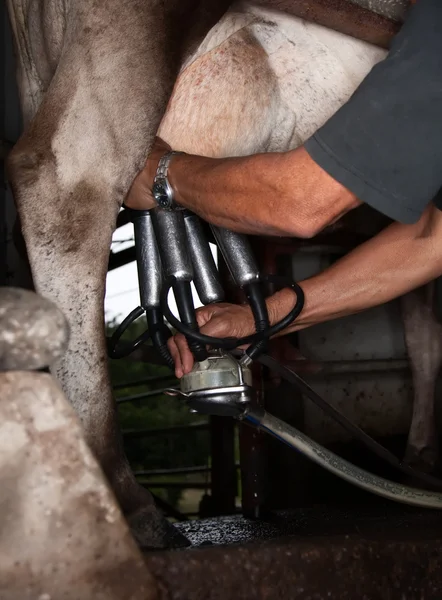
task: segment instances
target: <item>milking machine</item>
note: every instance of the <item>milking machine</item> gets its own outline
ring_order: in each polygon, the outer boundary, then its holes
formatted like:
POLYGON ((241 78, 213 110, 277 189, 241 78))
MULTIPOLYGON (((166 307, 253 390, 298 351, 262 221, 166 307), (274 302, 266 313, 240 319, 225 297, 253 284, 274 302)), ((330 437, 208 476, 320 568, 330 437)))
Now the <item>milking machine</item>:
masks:
POLYGON ((191 286, 192 281, 203 304, 222 302, 225 296, 220 276, 210 249, 207 225, 191 212, 177 208, 168 210, 158 207, 149 211, 131 211, 135 240, 140 296, 140 305, 124 320, 111 339, 110 356, 115 358, 125 355, 119 349, 120 337, 134 320, 145 313, 148 329, 131 346, 131 350, 149 339, 166 364, 173 368, 174 363, 166 344, 171 333, 165 322, 185 336, 196 361, 192 371, 181 378, 179 388, 168 389, 168 393, 182 398, 192 410, 202 414, 229 416, 262 430, 297 450, 327 470, 359 487, 383 497, 407 504, 442 509, 442 493, 408 487, 382 478, 353 465, 312 440, 300 431, 268 413, 256 402, 250 365, 256 360, 276 372, 335 420, 372 452, 403 473, 421 481, 433 489, 442 489, 442 482, 432 476, 415 471, 379 444, 322 398, 293 371, 264 353, 270 338, 290 325, 302 311, 304 300, 302 288, 295 282, 275 276, 264 276, 260 273, 248 237, 210 224, 211 235, 226 263, 234 282, 243 292, 252 310, 256 330, 254 334, 241 338, 217 338, 202 334, 197 324, 191 286), (265 283, 291 288, 296 296, 295 307, 282 319, 271 327, 266 306, 264 288, 265 283), (168 303, 170 289, 174 295, 179 317, 175 318, 168 303), (238 349, 247 345, 246 351, 238 349))

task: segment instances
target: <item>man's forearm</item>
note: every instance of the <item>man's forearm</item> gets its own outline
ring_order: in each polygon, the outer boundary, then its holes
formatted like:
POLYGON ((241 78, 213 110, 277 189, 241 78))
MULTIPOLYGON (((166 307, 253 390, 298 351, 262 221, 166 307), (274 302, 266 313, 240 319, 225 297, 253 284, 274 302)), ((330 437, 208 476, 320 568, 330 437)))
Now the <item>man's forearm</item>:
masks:
MULTIPOLYGON (((428 282, 442 274, 442 212, 430 206, 417 224, 411 225, 392 224, 379 234, 354 250, 321 273, 301 283, 305 293, 306 300, 305 307, 295 324, 283 333, 297 330, 336 318, 356 313, 392 300, 428 282)), ((269 310, 272 320, 277 320, 293 307, 293 293, 288 290, 283 290, 268 300, 269 310)))
POLYGON ((198 214, 211 223, 243 233, 303 237, 311 237, 359 203, 353 194, 332 178, 313 161, 302 147, 294 152, 261 154, 248 157, 221 159, 211 159, 187 155, 179 155, 173 158, 169 173, 169 179, 175 191, 177 202, 198 214))

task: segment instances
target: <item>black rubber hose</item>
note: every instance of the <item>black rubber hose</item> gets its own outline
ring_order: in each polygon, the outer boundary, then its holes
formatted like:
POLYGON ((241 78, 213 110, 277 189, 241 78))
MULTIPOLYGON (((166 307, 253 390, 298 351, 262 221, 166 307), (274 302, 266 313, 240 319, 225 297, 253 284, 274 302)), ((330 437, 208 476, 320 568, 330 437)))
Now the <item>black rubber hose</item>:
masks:
POLYGON ((153 345, 160 355, 171 369, 174 369, 174 361, 168 349, 167 344, 168 339, 170 338, 172 334, 164 322, 162 313, 160 307, 149 307, 146 312, 149 333, 152 339, 153 345))
POLYGON ((161 306, 164 316, 170 324, 187 338, 198 342, 204 345, 209 345, 215 348, 219 348, 227 350, 232 350, 242 345, 253 344, 264 339, 268 339, 281 331, 290 325, 297 317, 301 313, 304 303, 304 294, 302 289, 297 283, 289 281, 285 278, 271 275, 266 277, 262 280, 282 285, 284 287, 290 287, 296 292, 296 303, 292 310, 282 319, 279 322, 263 331, 240 338, 221 338, 208 336, 192 329, 177 319, 172 313, 168 305, 168 294, 171 287, 172 283, 165 284, 161 293, 161 306))
POLYGON ((139 346, 147 341, 150 337, 150 331, 145 331, 129 346, 123 349, 119 347, 119 342, 122 336, 129 326, 144 313, 144 309, 141 307, 137 307, 126 317, 114 332, 108 342, 108 356, 113 359, 120 359, 128 356, 139 346))
MULTIPOLYGON (((185 325, 192 334, 184 334, 187 340, 189 347, 197 362, 205 360, 208 355, 206 345, 197 339, 196 334, 199 334, 199 329, 196 318, 190 282, 186 281, 173 281, 171 285, 173 289, 178 310, 181 320, 181 324, 185 325)), ((171 286, 165 283, 166 293, 166 305, 167 303, 167 295, 171 286)), ((166 318, 170 321, 166 314, 166 318)), ((179 332, 181 330, 177 328, 179 332)))
MULTIPOLYGON (((265 332, 269 329, 270 325, 269 317, 261 282, 257 281, 248 284, 245 288, 246 297, 251 308, 254 317, 255 327, 257 333, 265 332)), ((255 359, 260 354, 266 350, 268 340, 268 336, 263 339, 255 343, 248 349, 247 353, 251 359, 255 359)))

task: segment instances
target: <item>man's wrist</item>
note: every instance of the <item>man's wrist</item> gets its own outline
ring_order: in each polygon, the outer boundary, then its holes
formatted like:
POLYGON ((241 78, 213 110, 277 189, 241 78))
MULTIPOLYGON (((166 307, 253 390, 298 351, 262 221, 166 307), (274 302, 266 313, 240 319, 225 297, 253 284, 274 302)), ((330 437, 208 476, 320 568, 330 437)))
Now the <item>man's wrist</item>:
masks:
POLYGON ((199 195, 206 192, 206 185, 210 184, 211 176, 209 170, 209 166, 220 160, 185 153, 174 156, 169 166, 169 182, 174 192, 176 202, 188 209, 193 210, 197 208, 199 195))
POLYGON ((152 195, 157 205, 164 210, 174 210, 179 208, 179 206, 176 202, 175 194, 169 180, 169 166, 174 156, 181 153, 176 151, 168 150, 159 159, 155 175, 151 187, 152 195))
POLYGON ((182 182, 183 171, 182 166, 183 166, 181 160, 188 164, 188 160, 190 155, 184 153, 180 153, 173 156, 169 164, 169 168, 168 175, 169 182, 173 190, 175 202, 179 204, 184 206, 183 202, 184 198, 181 193, 181 189, 180 182, 182 182))

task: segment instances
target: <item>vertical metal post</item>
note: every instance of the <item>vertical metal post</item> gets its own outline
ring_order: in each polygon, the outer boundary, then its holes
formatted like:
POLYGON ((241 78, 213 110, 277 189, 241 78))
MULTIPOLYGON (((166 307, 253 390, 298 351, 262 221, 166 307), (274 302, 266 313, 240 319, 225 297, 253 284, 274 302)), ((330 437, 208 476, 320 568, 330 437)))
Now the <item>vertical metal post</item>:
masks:
POLYGON ((212 510, 214 515, 231 514, 235 513, 235 501, 237 489, 236 480, 236 472, 234 450, 234 441, 235 425, 233 419, 229 417, 211 416, 210 421, 211 459, 211 484, 212 510))
MULTIPOLYGON (((233 514, 235 511, 235 501, 237 494, 237 488, 235 450, 235 424, 232 418, 213 416, 210 419, 211 461, 211 511, 213 515, 228 514, 233 514)), ((223 286, 227 280, 228 274, 228 270, 219 252, 218 262, 221 281, 223 286)))
MULTIPOLYGON (((297 453, 291 452, 289 448, 273 439, 267 438, 267 461, 272 467, 268 472, 267 477, 268 491, 266 499, 268 509, 275 509, 287 508, 302 505, 305 496, 308 492, 304 483, 306 479, 306 459, 297 453), (287 473, 292 475, 287 479, 287 473)), ((302 429, 304 420, 302 395, 282 380, 276 387, 274 383, 270 386, 270 375, 265 368, 263 375, 264 384, 266 388, 266 405, 270 412, 285 421, 297 427, 302 429)), ((289 246, 279 246, 268 242, 263 259, 265 272, 290 277, 292 276, 292 261, 291 256, 293 249, 289 246)), ((271 354, 279 358, 286 352, 289 346, 288 339, 280 338, 272 342, 271 354)), ((298 346, 298 334, 290 334, 291 342, 298 346)), ((275 289, 268 292, 274 293, 275 289)))
MULTIPOLYGON (((246 425, 240 424, 239 434, 242 493, 241 501, 243 515, 248 518, 255 519, 264 517, 267 511, 267 483, 268 479, 267 442, 267 435, 246 425)), ((254 388, 256 392, 256 399, 259 405, 264 406, 265 400, 263 385, 263 368, 259 365, 254 365, 252 369, 254 388)))
MULTIPOLYGON (((239 424, 239 440, 241 475, 241 497, 242 511, 245 516, 251 518, 259 518, 265 514, 267 471, 267 462, 266 435, 245 425, 239 424)), ((226 301, 236 303, 244 302, 245 298, 240 290, 236 287, 226 266, 220 262, 219 269, 221 274, 223 286, 226 292, 226 301)), ((262 367, 258 365, 253 365, 252 371, 254 382, 254 387, 257 392, 257 398, 260 403, 264 403, 264 391, 262 385, 262 367)))
MULTIPOLYGON (((286 504, 287 479, 286 475, 287 470, 282 474, 277 465, 283 458, 286 468, 290 462, 296 469, 297 463, 292 451, 288 457, 285 448, 264 434, 244 425, 240 427, 240 446, 242 485, 242 506, 244 515, 251 518, 262 518, 270 510, 286 504), (271 463, 272 469, 268 468, 271 463)), ((280 399, 281 387, 276 390, 276 398, 270 385, 270 378, 268 370, 258 365, 254 365, 253 369, 254 385, 257 395, 257 400, 259 404, 269 409, 272 414, 285 413, 287 407, 291 407, 289 413, 293 412, 293 406, 296 394, 291 390, 288 398, 285 393, 280 399)), ((291 246, 261 239, 254 249, 262 272, 284 275, 290 275, 289 265, 290 261, 284 261, 284 256, 292 252, 291 246)), ((297 481, 292 487, 296 487, 295 496, 299 492, 297 481)), ((294 494, 291 492, 289 503, 292 502, 294 494)), ((273 341, 272 346, 273 351, 277 342, 273 341)), ((274 289, 268 289, 268 293, 274 293, 274 289)))

